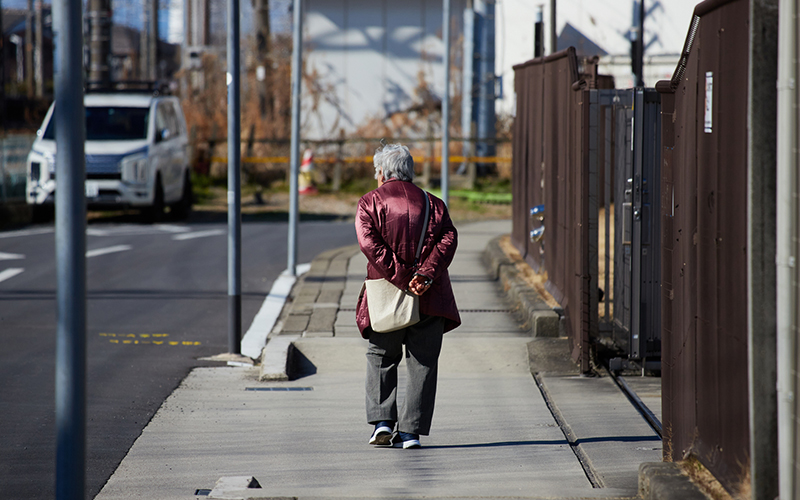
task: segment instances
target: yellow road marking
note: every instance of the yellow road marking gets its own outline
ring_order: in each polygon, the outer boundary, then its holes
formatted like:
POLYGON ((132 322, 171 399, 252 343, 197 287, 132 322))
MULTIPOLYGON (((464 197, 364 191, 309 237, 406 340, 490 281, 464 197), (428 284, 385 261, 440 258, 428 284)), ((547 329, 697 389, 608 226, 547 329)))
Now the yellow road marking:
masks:
POLYGON ((138 345, 159 345, 182 346, 198 346, 202 343, 198 341, 177 341, 149 340, 151 339, 168 337, 170 334, 127 334, 105 333, 100 333, 99 336, 108 338, 109 342, 115 344, 138 345))

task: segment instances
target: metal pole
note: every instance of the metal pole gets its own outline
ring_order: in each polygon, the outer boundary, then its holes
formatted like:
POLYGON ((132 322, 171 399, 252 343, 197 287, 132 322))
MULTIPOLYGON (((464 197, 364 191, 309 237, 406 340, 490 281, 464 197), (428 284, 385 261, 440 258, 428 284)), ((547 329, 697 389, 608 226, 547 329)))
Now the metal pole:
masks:
POLYGON ((556 12, 556 0, 551 0, 550 3, 550 54, 557 52, 557 32, 556 19, 557 21, 556 12))
POLYGON ((543 18, 543 5, 540 5, 538 8, 534 25, 534 52, 533 57, 538 58, 544 56, 544 35, 543 31, 544 27, 543 18))
MULTIPOLYGON (((34 37, 35 41, 34 54, 34 73, 35 93, 36 97, 43 97, 43 11, 43 4, 42 0, 35 0, 35 32, 34 37)), ((82 58, 79 63, 83 68, 82 58)), ((82 20, 79 21, 82 27, 82 20)))
MULTIPOLYGON (((0 128, 3 132, 2 135, 5 136, 5 71, 4 64, 0 64, 0 128)), ((4 54, 4 36, 0 33, 0 54, 4 54)), ((2 12, 3 8, 2 4, 2 0, 0 0, 0 26, 3 26, 3 17, 2 12)), ((5 173, 3 173, 2 181, 4 186, 5 173)), ((19 82, 19 73, 16 78, 19 82)), ((19 55, 19 50, 17 52, 19 55)))
MULTIPOLYGON (((496 120, 495 105, 496 98, 495 51, 495 35, 496 31, 495 18, 495 0, 482 0, 476 2, 475 6, 479 28, 479 41, 478 51, 480 59, 478 67, 479 82, 476 119, 476 128, 478 141, 475 149, 478 157, 495 157, 496 120)), ((493 168, 491 163, 478 163, 478 172, 482 175, 486 175, 493 168)))
POLYGON ((796 338, 798 326, 797 293, 798 268, 797 264, 798 182, 798 125, 797 106, 798 95, 796 84, 798 80, 797 49, 797 19, 798 9, 796 0, 780 0, 778 34, 777 139, 776 226, 776 264, 777 376, 778 463, 779 499, 792 499, 796 489, 796 466, 798 455, 796 444, 796 398, 797 342, 796 338))
POLYGON ((28 98, 32 98, 34 94, 33 65, 33 55, 34 51, 33 38, 34 0, 27 0, 26 24, 25 33, 25 70, 24 72, 26 85, 27 95, 28 98))
POLYGON ((449 205, 449 144, 450 106, 450 49, 451 45, 450 34, 450 0, 443 0, 443 27, 444 49, 444 85, 442 105, 442 144, 441 181, 442 199, 446 205, 449 205))
POLYGON ((290 173, 290 195, 288 241, 288 258, 287 271, 292 276, 296 276, 297 254, 298 196, 299 151, 300 127, 300 100, 301 78, 302 42, 302 0, 293 0, 293 43, 292 66, 292 111, 291 134, 290 173))
MULTIPOLYGON (((475 26, 475 14, 472 0, 467 0, 464 10, 463 43, 462 93, 461 123, 463 140, 462 147, 462 155, 466 158, 472 156, 473 146, 469 139, 473 136, 474 71, 474 58, 475 46, 474 42, 475 26)), ((466 172, 473 181, 474 164, 464 160, 458 172, 466 172), (472 171, 469 170, 472 165, 472 171)))
POLYGON ((57 108, 54 117, 56 126, 58 195, 56 201, 57 332, 56 351, 55 408, 56 416, 56 499, 84 499, 85 489, 86 422, 86 253, 85 161, 84 150, 85 132, 83 94, 83 70, 82 3, 74 0, 54 0, 53 5, 53 30, 56 36, 54 75, 57 108))
POLYGON ((637 41, 638 45, 637 54, 638 61, 637 62, 639 72, 636 83, 637 87, 644 87, 644 55, 645 44, 644 39, 644 25, 645 11, 644 4, 645 0, 639 0, 639 16, 638 37, 637 41))
POLYGON ((227 39, 227 55, 228 71, 227 75, 228 91, 228 226, 228 256, 229 354, 241 354, 241 210, 240 139, 241 135, 240 108, 240 43, 239 0, 228 0, 227 9, 228 26, 227 39))

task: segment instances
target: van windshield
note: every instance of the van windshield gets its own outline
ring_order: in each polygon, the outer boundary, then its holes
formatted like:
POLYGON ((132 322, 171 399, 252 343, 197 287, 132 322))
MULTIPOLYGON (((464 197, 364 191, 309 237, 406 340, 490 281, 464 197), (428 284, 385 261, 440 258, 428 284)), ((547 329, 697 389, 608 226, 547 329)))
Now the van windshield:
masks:
MULTIPOLYGON (((105 141, 142 140, 147 138, 149 115, 149 108, 119 107, 85 107, 86 123, 86 141, 105 141)), ((44 134, 45 139, 55 140, 55 109, 44 134)))

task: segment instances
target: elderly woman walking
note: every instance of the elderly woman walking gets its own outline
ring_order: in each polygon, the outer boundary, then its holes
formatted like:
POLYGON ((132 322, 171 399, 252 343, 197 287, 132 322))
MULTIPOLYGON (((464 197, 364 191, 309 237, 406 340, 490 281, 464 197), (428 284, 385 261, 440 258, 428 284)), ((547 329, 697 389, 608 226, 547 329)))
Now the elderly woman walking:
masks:
POLYGON ((448 273, 457 245, 457 233, 444 203, 413 184, 414 161, 407 147, 397 144, 390 144, 378 149, 373 158, 378 187, 360 198, 355 224, 359 245, 367 260, 367 280, 383 278, 398 288, 419 296, 419 322, 397 330, 379 333, 372 329, 368 304, 369 298, 363 290, 359 297, 356 315, 357 323, 363 337, 369 340, 367 357, 366 396, 367 421, 375 427, 368 444, 409 448, 420 448, 419 435, 429 435, 434 409, 439 357, 444 333, 461 325, 448 273), (404 343, 408 376, 403 406, 398 413, 397 400, 398 366, 402 359, 404 343))

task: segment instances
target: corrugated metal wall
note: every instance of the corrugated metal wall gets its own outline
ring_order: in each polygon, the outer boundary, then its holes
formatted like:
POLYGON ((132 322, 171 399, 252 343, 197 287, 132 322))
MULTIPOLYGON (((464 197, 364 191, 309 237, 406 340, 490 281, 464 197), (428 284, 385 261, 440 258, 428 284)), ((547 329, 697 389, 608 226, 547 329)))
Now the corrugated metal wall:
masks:
POLYGON ((749 463, 747 352, 747 142, 748 36, 749 4, 747 0, 710 0, 696 6, 694 26, 687 39, 688 56, 671 82, 661 82, 657 87, 662 93, 662 281, 662 346, 663 422, 665 430, 665 459, 677 460, 693 454, 729 489, 734 489, 743 478, 749 463))
POLYGON ((589 339, 597 327, 597 257, 595 248, 593 267, 590 258, 589 244, 590 216, 593 212, 595 236, 597 228, 597 192, 590 201, 588 129, 588 94, 579 80, 577 59, 573 47, 544 58, 536 59, 514 67, 517 98, 517 118, 514 129, 513 174, 513 218, 512 241, 535 270, 548 272, 547 288, 565 311, 567 336, 570 340, 573 360, 579 362, 583 371, 589 371, 589 339), (544 253, 546 261, 541 258, 539 243, 530 242, 530 207, 545 204, 545 224, 544 253), (593 201, 594 211, 589 208, 593 201))

